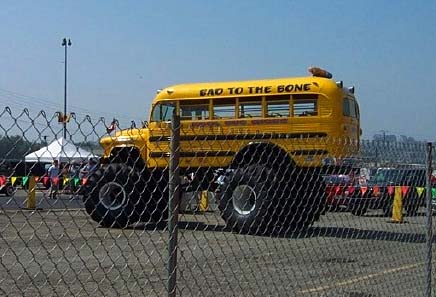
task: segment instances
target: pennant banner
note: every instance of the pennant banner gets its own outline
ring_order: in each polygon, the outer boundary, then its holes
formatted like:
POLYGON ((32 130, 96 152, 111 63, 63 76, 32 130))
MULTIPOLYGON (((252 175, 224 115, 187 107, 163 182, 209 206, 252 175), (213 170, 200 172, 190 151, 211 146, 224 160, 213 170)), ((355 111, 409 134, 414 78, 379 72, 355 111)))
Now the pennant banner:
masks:
POLYGON ((432 188, 432 198, 436 198, 436 188, 432 188))
POLYGON ((395 187, 393 186, 388 186, 387 189, 389 195, 393 195, 395 190, 395 187))
POLYGON ((409 186, 401 186, 401 191, 404 197, 406 195, 409 190, 409 186))
POLYGON ((355 190, 355 187, 353 186, 348 186, 348 190, 347 188, 349 194, 353 194, 355 190))
POLYGON ((425 188, 423 187, 416 187, 416 191, 418 195, 419 199, 422 195, 422 193, 423 193, 425 188))
POLYGON ((380 192, 380 188, 378 186, 374 186, 373 189, 373 193, 374 195, 378 195, 380 192))
MULTIPOLYGON (((37 182, 41 182, 45 186, 49 186, 50 179, 54 185, 58 185, 61 181, 64 186, 71 181, 73 182, 75 186, 80 184, 85 185, 87 182, 87 178, 69 178, 67 177, 62 180, 58 177, 51 179, 47 176, 34 176, 33 179, 37 182)), ((11 176, 10 179, 11 185, 14 186, 21 177, 21 183, 24 187, 29 181, 29 176, 11 176)), ((6 185, 9 179, 5 176, 0 176, 0 187, 6 185)), ((341 186, 337 186, 334 191, 339 195, 343 190, 341 186)), ((354 186, 348 186, 348 190, 350 194, 354 192, 354 186)))
POLYGON ((363 196, 367 191, 368 187, 366 186, 361 186, 361 192, 363 196))

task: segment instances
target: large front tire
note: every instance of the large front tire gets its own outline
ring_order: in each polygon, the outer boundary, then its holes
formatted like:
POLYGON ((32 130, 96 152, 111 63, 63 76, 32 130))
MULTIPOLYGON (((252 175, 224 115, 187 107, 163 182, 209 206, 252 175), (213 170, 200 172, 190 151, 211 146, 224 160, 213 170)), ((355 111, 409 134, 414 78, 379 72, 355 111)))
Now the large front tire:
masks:
POLYGON ((145 189, 145 184, 139 173, 133 168, 123 164, 110 164, 110 165, 100 168, 93 174, 88 179, 85 186, 83 199, 86 211, 91 217, 95 221, 104 227, 111 227, 124 228, 139 221, 144 215, 146 202, 145 204, 144 196, 148 196, 145 189))

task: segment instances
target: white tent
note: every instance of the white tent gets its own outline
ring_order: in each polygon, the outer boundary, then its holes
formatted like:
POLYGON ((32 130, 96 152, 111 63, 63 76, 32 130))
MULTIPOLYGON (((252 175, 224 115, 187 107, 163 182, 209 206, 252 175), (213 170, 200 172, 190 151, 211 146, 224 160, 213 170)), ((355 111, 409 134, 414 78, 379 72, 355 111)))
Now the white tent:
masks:
POLYGON ((59 162, 63 163, 75 161, 81 161, 86 160, 91 157, 96 157, 95 155, 75 145, 70 141, 68 141, 61 137, 61 138, 55 140, 47 146, 40 149, 25 156, 25 162, 34 162, 51 163, 55 159, 59 160, 59 162))

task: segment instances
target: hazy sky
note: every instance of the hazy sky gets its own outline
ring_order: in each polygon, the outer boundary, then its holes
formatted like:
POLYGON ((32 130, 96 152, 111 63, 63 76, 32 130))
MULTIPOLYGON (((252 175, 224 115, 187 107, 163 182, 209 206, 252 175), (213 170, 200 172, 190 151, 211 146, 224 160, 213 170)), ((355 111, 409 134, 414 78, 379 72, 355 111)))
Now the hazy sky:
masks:
POLYGON ((68 110, 88 114, 94 117, 118 118, 123 123, 147 118, 150 105, 157 89, 177 83, 208 81, 240 80, 307 75, 307 66, 318 65, 332 72, 335 80, 343 80, 347 86, 354 85, 361 107, 361 120, 365 139, 384 129, 391 134, 404 134, 419 139, 436 140, 436 1, 387 1, 373 0, 351 1, 257 1, 253 0, 205 1, 3 1, 0 5, 0 37, 0 104, 18 111, 26 107, 32 112, 43 110, 50 112, 63 110, 64 64, 64 50, 61 43, 63 37, 71 38, 73 45, 68 50, 68 110))

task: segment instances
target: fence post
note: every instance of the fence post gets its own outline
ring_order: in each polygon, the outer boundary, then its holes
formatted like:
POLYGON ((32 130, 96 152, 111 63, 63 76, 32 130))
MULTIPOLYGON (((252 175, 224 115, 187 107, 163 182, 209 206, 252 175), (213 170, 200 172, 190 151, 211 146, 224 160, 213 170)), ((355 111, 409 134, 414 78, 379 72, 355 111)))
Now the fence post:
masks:
POLYGON ((168 204, 169 211, 168 226, 169 234, 168 257, 168 297, 176 297, 177 262, 178 228, 177 227, 178 221, 180 194, 179 160, 180 156, 180 115, 173 114, 172 118, 171 131, 170 153, 169 176, 169 206, 168 204))
POLYGON ((426 285, 426 292, 425 297, 431 297, 432 290, 431 287, 432 263, 432 236, 433 238, 432 231, 432 187, 431 183, 432 169, 432 155, 433 147, 430 141, 427 145, 427 164, 426 195, 426 215, 427 219, 426 228, 426 285))

